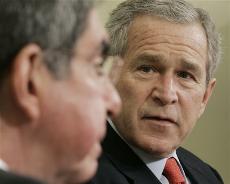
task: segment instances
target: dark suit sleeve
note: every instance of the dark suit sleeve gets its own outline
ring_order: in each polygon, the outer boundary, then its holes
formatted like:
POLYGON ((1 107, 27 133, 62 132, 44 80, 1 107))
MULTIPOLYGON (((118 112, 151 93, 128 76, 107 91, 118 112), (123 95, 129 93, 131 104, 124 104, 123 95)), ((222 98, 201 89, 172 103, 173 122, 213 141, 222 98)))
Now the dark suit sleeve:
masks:
POLYGON ((217 179, 219 180, 220 184, 224 184, 222 177, 220 175, 214 168, 210 167, 210 168, 213 172, 217 179))
POLYGON ((131 183, 130 179, 123 175, 121 171, 120 173, 119 171, 103 154, 99 162, 100 164, 96 174, 93 179, 89 182, 86 184, 127 184, 131 183))
POLYGON ((42 183, 34 179, 27 177, 17 175, 13 173, 2 171, 4 170, 0 170, 0 184, 45 184, 43 183, 42 183))

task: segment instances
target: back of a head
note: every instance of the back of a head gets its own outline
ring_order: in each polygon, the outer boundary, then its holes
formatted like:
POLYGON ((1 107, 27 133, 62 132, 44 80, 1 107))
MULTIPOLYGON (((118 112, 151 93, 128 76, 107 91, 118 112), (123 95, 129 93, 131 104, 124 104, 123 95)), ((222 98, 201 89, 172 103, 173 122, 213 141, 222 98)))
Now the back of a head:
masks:
POLYGON ((54 75, 58 75, 58 70, 67 65, 66 63, 60 64, 62 62, 54 59, 58 58, 55 53, 61 56, 60 51, 67 50, 71 50, 82 32, 84 31, 88 14, 92 6, 92 1, 88 0, 12 0, 0 0, 0 38, 1 40, 0 45, 1 49, 0 54, 0 81, 7 74, 13 59, 20 50, 26 45, 30 43, 35 43, 44 51, 49 52, 49 58, 44 59, 48 68, 54 75))
POLYGON ((205 32, 207 37, 208 47, 208 55, 209 59, 207 69, 207 81, 211 78, 219 62, 220 58, 220 43, 219 36, 217 32, 214 24, 210 17, 206 11, 202 9, 193 7, 191 4, 183 0, 127 0, 118 5, 118 6, 111 14, 110 18, 106 25, 111 38, 111 54, 116 55, 123 56, 125 52, 127 47, 128 33, 129 27, 132 22, 136 16, 141 15, 146 15, 155 16, 161 18, 170 22, 182 24, 190 24, 196 22, 201 24, 205 32))

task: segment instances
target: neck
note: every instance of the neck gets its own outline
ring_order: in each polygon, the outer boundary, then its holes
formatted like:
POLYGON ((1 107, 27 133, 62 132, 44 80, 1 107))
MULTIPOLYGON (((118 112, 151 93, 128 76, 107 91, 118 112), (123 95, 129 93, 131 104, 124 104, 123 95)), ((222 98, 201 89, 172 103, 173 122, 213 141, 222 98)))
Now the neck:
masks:
POLYGON ((33 138, 37 136, 35 136, 25 127, 21 126, 21 127, 9 125, 5 123, 0 119, 0 143, 1 147, 0 152, 0 158, 6 162, 8 166, 10 171, 23 175, 32 177, 37 178, 41 180, 47 181, 51 181, 50 176, 54 176, 53 175, 54 168, 48 167, 53 165, 55 164, 46 164, 51 162, 50 158, 46 155, 49 155, 47 151, 44 151, 44 147, 38 141, 33 138))

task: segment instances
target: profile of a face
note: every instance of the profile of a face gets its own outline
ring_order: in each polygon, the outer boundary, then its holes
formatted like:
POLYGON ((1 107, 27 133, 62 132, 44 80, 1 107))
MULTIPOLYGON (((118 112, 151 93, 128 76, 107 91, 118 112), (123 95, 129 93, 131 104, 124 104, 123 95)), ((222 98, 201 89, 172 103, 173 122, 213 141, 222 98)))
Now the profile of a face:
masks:
POLYGON ((121 112, 118 117, 114 119, 114 123, 122 136, 132 144, 158 157, 165 157, 181 145, 186 136, 190 133, 199 117, 201 116, 204 110, 216 81, 211 79, 207 85, 206 82, 207 48, 207 42, 206 35, 201 25, 197 23, 185 24, 176 24, 163 19, 145 15, 137 16, 129 27, 127 49, 124 55, 124 65, 116 86, 120 94, 123 103, 121 112))
POLYGON ((100 143, 104 136, 106 131, 106 123, 107 113, 115 115, 118 113, 121 103, 119 96, 107 77, 101 71, 100 67, 103 56, 104 43, 107 42, 107 35, 103 27, 100 23, 94 9, 89 14, 87 25, 84 31, 76 44, 74 51, 75 54, 71 61, 69 75, 64 80, 54 80, 51 76, 42 81, 43 90, 41 94, 42 103, 40 104, 42 109, 40 122, 43 122, 41 129, 42 135, 48 151, 52 156, 52 163, 55 167, 53 173, 55 177, 54 183, 82 183, 91 178, 96 171, 97 165, 97 160, 101 152, 100 143))

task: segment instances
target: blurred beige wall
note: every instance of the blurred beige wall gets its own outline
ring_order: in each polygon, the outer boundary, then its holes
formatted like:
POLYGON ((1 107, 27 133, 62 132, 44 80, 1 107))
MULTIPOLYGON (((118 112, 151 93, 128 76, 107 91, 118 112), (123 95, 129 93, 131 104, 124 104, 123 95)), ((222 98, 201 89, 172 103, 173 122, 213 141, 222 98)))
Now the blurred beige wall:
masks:
MULTIPOLYGON (((218 29, 222 36, 223 58, 218 70, 216 74, 217 82, 216 88, 206 110, 205 114, 203 116, 199 121, 196 126, 189 138, 185 141, 184 146, 191 151, 197 155, 201 158, 209 163, 220 172, 226 184, 230 184, 230 115, 229 116, 230 108, 230 100, 229 96, 230 92, 230 24, 230 0, 189 0, 197 7, 201 7, 207 10, 211 15, 216 23, 218 29)), ((98 0, 104 2, 98 5, 99 14, 104 24, 107 21, 109 14, 114 7, 123 0, 98 0)))

